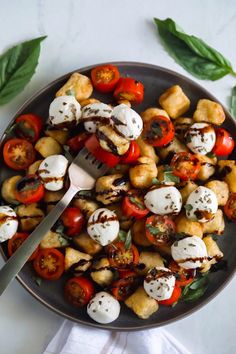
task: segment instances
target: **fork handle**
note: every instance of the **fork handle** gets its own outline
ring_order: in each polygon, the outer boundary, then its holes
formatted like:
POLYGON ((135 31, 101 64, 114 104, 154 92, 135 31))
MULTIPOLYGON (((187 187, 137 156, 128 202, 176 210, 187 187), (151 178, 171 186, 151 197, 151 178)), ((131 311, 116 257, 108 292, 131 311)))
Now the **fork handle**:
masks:
POLYGON ((5 264, 0 271, 0 296, 18 273, 34 251, 37 247, 43 238, 55 223, 66 208, 74 196, 78 191, 72 184, 66 193, 65 193, 63 197, 55 206, 52 210, 43 220, 24 242, 10 258, 5 264))

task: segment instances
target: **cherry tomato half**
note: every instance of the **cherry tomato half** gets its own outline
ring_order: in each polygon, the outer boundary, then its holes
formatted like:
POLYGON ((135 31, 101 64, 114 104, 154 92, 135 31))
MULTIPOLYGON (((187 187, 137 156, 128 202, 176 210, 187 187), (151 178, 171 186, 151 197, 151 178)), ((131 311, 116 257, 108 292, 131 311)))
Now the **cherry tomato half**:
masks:
POLYGON ((130 217, 135 217, 136 219, 140 219, 146 216, 149 212, 149 211, 145 206, 143 199, 143 197, 139 195, 136 191, 131 190, 124 198, 122 202, 122 213, 127 216, 130 217))
POLYGON ((68 207, 63 213, 61 217, 61 219, 64 225, 67 229, 66 232, 68 236, 73 236, 80 233, 84 224, 85 220, 83 215, 78 207, 68 207))
POLYGON ((15 193, 15 198, 20 202, 24 204, 26 204, 35 203, 39 201, 43 198, 45 190, 41 180, 37 175, 27 175, 19 180, 16 185, 15 193))
POLYGON ((176 285, 175 286, 173 292, 170 298, 165 300, 158 301, 159 304, 167 306, 171 306, 176 302, 178 301, 180 297, 182 292, 181 288, 176 285))
POLYGON ((137 141, 131 141, 130 144, 129 149, 121 158, 121 163, 127 164, 135 162, 140 156, 140 150, 139 145, 135 142, 137 141))
POLYGON ((138 104, 142 102, 144 97, 144 85, 140 82, 132 78, 120 78, 114 92, 114 96, 117 101, 122 100, 127 100, 132 103, 134 104, 138 104))
POLYGON ((148 143, 153 146, 160 147, 164 146, 171 142, 173 140, 175 133, 174 126, 170 119, 168 117, 162 116, 154 116, 148 121, 144 122, 144 126, 143 137, 147 142, 148 143))
POLYGON ((120 76, 118 68, 116 66, 109 64, 101 66, 99 66, 92 69, 91 73, 91 77, 94 88, 98 91, 104 93, 112 92, 114 89, 119 80, 120 76))
POLYGON ((94 293, 94 289, 93 284, 90 280, 84 277, 73 277, 66 282, 64 290, 64 294, 67 301, 76 307, 81 307, 85 305, 89 302, 92 297, 94 293))
POLYGON ((69 147, 72 152, 77 152, 84 147, 86 141, 89 137, 89 135, 87 133, 83 132, 69 139, 66 143, 69 147))
POLYGON ((236 222, 236 193, 232 193, 229 198, 225 206, 224 207, 224 211, 226 215, 231 221, 236 222))
POLYGON ((111 284, 111 291, 114 297, 119 301, 125 301, 137 288, 139 284, 139 278, 135 272, 131 271, 127 271, 127 272, 123 274, 121 278, 111 284))
MULTIPOLYGON (((9 238, 8 245, 8 253, 9 257, 11 257, 13 253, 17 250, 28 237, 29 235, 28 233, 18 232, 20 233, 16 233, 10 240, 9 238)), ((39 247, 37 247, 35 251, 32 254, 28 260, 29 261, 31 261, 35 259, 38 253, 39 249, 39 247)))
POLYGON ((170 165, 173 169, 173 173, 174 175, 179 177, 180 179, 184 181, 191 180, 195 180, 200 170, 201 166, 200 162, 196 156, 190 153, 186 152, 179 152, 174 155, 171 161, 170 165))
POLYGON ((189 284, 194 280, 194 278, 196 271, 195 269, 185 269, 179 266, 176 262, 172 260, 170 263, 168 268, 174 273, 176 278, 176 282, 175 284, 180 287, 184 287, 189 284))
POLYGON ((31 143, 26 140, 22 139, 14 138, 9 140, 5 143, 5 144, 3 148, 3 157, 6 164, 11 168, 15 170, 22 170, 26 169, 34 162, 36 153, 31 143))
POLYGON ((43 123, 42 122, 42 118, 37 115, 33 114, 26 114, 19 116, 16 120, 16 133, 19 137, 27 140, 31 142, 36 142, 39 138, 43 123))
POLYGON ((46 249, 41 249, 34 260, 33 263, 34 268, 37 274, 41 277, 48 280, 56 280, 60 278, 64 271, 64 256, 61 252, 54 248, 50 248, 46 249))
POLYGON ((226 130, 223 128, 220 128, 216 129, 216 142, 214 147, 212 151, 216 156, 226 156, 231 154, 234 148, 235 144, 234 140, 227 130, 226 130))
POLYGON ((147 218, 145 226, 146 230, 146 236, 149 241, 153 244, 157 246, 169 245, 172 242, 174 233, 176 232, 176 227, 174 221, 169 217, 165 215, 153 215, 147 218))
POLYGON ((128 249, 125 248, 125 243, 120 241, 113 244, 113 243, 108 246, 108 257, 110 265, 115 268, 121 269, 125 269, 129 268, 134 265, 138 264, 139 258, 139 253, 136 247, 133 245, 128 249))
POLYGON ((85 146, 92 155, 97 159, 103 163, 110 167, 114 167, 119 163, 120 159, 121 158, 117 156, 109 152, 108 152, 101 148, 100 144, 95 134, 94 134, 85 142, 85 146))

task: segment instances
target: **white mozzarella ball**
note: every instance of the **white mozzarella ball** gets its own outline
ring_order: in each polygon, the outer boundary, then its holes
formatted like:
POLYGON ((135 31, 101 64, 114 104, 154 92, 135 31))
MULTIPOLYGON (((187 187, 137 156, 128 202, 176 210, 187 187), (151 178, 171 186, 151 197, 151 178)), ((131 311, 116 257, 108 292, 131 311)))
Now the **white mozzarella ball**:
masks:
POLYGON ((119 231, 119 223, 117 215, 112 211, 108 209, 104 208, 100 208, 93 212, 88 221, 87 230, 89 236, 103 246, 105 246, 114 241, 118 235, 119 231))
POLYGON ((205 155, 210 152, 213 148, 215 144, 216 138, 216 136, 214 128, 210 125, 206 123, 194 123, 187 131, 185 136, 188 148, 192 151, 192 152, 202 154, 200 155, 205 155))
POLYGON ((86 130, 90 133, 95 133, 97 129, 97 126, 101 123, 105 125, 110 124, 111 124, 112 109, 109 105, 102 103, 93 103, 85 106, 82 110, 82 116, 81 118, 84 123, 85 130, 86 130))
POLYGON ((191 236, 185 238, 181 240, 175 241, 171 247, 171 254, 173 258, 182 268, 189 269, 194 269, 201 266, 208 261, 208 256, 206 246, 202 239, 197 236, 191 236))
POLYGON ((9 206, 0 206, 0 242, 3 242, 13 237, 13 236, 16 232, 18 227, 18 223, 17 216, 14 210, 9 206))
POLYGON ((187 200, 185 208, 186 210, 186 215, 189 219, 194 220, 196 220, 202 223, 206 222, 212 219, 217 211, 218 207, 218 203, 217 198, 214 192, 210 189, 203 186, 200 186, 192 192, 189 196, 187 200))
POLYGON ((67 95, 65 96, 60 96, 54 99, 50 105, 49 110, 49 124, 56 127, 61 128, 69 128, 74 126, 77 125, 81 116, 81 107, 79 103, 75 98, 75 97, 71 95, 67 95))
POLYGON ((118 132, 124 137, 128 140, 133 140, 137 139, 140 135, 143 129, 143 123, 142 119, 139 114, 125 104, 120 104, 113 109, 113 113, 112 118, 115 127, 118 132))
POLYGON ((68 160, 62 155, 51 155, 43 160, 40 165, 38 171, 38 173, 44 184, 44 186, 47 190, 52 191, 57 191, 63 188, 65 174, 66 174, 68 164, 68 160))
POLYGON ((175 284, 176 279, 172 272, 167 268, 163 267, 155 267, 151 269, 150 269, 145 277, 143 285, 146 292, 149 296, 159 301, 169 299, 171 296, 173 292, 175 284))
POLYGON ((172 186, 166 186, 168 187, 163 187, 155 189, 152 190, 147 193, 144 198, 144 202, 146 206, 149 210, 155 214, 161 215, 172 214, 177 214, 180 212, 182 205, 182 197, 179 191, 176 187, 172 186))
POLYGON ((87 312, 90 317, 95 321, 99 323, 104 324, 110 323, 114 321, 119 317, 120 311, 120 305, 118 301, 111 295, 106 292, 102 291, 98 293, 90 300, 90 301, 87 306, 87 312))

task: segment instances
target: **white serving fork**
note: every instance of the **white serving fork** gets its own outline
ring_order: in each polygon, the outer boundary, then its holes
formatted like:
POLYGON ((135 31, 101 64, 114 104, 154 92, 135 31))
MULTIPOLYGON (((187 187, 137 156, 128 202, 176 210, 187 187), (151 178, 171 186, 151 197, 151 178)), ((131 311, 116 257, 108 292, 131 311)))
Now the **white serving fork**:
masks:
POLYGON ((94 187, 96 179, 106 173, 108 169, 108 167, 100 162, 84 147, 78 154, 69 166, 68 172, 70 180, 70 187, 59 202, 55 206, 24 242, 10 258, 2 268, 0 271, 0 295, 1 295, 23 266, 37 247, 43 238, 52 227, 66 208, 76 194, 78 192, 82 190, 90 190, 94 187))

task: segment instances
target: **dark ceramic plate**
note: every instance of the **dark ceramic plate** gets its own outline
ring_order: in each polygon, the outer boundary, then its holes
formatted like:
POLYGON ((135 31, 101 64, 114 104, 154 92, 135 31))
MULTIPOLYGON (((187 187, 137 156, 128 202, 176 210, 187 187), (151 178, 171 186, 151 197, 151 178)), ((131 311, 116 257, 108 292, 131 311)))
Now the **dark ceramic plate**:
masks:
MULTIPOLYGON (((161 326, 174 321, 192 313, 204 305, 220 292, 233 276, 236 268, 236 239, 234 234, 236 230, 235 224, 227 223, 225 232, 223 237, 219 237, 219 245, 223 252, 228 264, 227 270, 222 270, 210 274, 210 284, 204 296, 196 302, 186 303, 180 303, 173 308, 161 307, 158 312, 146 320, 141 320, 129 309, 123 304, 120 316, 115 322, 107 325, 102 325, 94 322, 86 315, 86 308, 82 309, 76 309, 63 300, 63 285, 66 279, 66 275, 56 282, 43 281, 39 288, 33 279, 34 273, 30 264, 26 264, 19 274, 17 278, 20 282, 32 295, 46 306, 57 313, 73 321, 84 324, 105 329, 134 330, 161 326)), ((134 108, 139 112, 149 107, 157 105, 157 99, 162 92, 172 85, 177 84, 181 86, 191 101, 191 108, 194 109, 199 98, 206 98, 217 101, 214 97, 203 88, 191 80, 172 71, 156 66, 142 63, 124 62, 113 63, 118 66, 122 75, 133 77, 145 84, 145 99, 143 103, 134 108)), ((12 122, 19 115, 25 113, 32 112, 41 116, 47 119, 49 105, 53 99, 56 92, 67 80, 70 74, 67 74, 47 86, 29 100, 23 106, 17 113, 12 122)), ((227 118, 224 125, 233 135, 236 140, 236 126, 234 120, 227 111, 225 111, 227 118)), ((0 181, 3 181, 11 173, 2 163, 0 173, 0 181)), ((94 92, 93 96, 98 98, 106 102, 112 102, 112 97, 99 95, 94 92)), ((92 66, 78 70, 84 74, 89 76, 92 66)), ((1 245, 1 252, 6 259, 6 245, 1 245)))

